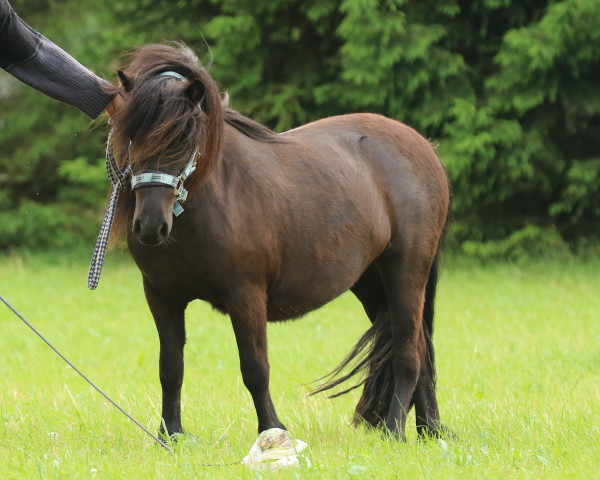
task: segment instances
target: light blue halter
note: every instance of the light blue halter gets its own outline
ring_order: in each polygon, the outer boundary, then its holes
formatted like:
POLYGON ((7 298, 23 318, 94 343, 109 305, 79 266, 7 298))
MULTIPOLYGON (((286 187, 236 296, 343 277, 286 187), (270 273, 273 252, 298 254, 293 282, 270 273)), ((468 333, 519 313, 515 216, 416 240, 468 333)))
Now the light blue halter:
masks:
MULTIPOLYGON (((132 176, 131 183, 131 188, 134 190, 141 187, 148 186, 147 184, 153 184, 158 183, 173 187, 176 198, 173 209, 174 215, 179 216, 184 210, 181 204, 187 199, 188 191, 184 188, 183 183, 196 169, 196 157, 198 153, 198 148, 196 148, 183 171, 179 176, 175 176, 158 171, 145 171, 132 176)), ((185 80, 184 76, 174 71, 164 71, 154 77, 171 77, 181 81, 185 80)))
POLYGON ((181 203, 187 200, 188 192, 183 185, 185 181, 196 169, 196 159, 198 152, 197 147, 192 154, 182 173, 178 176, 171 175, 160 171, 145 171, 132 176, 131 183, 131 188, 135 190, 142 187, 157 183, 166 185, 174 188, 174 194, 176 198, 173 209, 174 216, 179 216, 184 210, 181 203))
POLYGON ((165 71, 160 73, 155 76, 156 77, 168 76, 176 78, 180 80, 185 80, 185 77, 182 75, 174 71, 165 71))

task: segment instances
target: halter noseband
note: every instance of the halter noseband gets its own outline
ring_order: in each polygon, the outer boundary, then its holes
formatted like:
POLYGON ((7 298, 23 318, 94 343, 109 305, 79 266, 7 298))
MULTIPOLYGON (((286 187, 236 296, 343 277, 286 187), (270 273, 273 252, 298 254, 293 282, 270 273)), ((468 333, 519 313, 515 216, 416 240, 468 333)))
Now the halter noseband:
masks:
POLYGON ((196 157, 199 151, 197 147, 192 154, 187 164, 182 173, 178 176, 171 175, 160 171, 144 171, 136 175, 132 175, 131 182, 131 187, 133 190, 154 184, 161 184, 173 187, 176 198, 173 209, 174 216, 179 216, 184 210, 181 204, 187 199, 188 191, 183 185, 185 181, 196 169, 196 157))
MULTIPOLYGON (((198 153, 198 148, 196 148, 183 171, 179 176, 175 176, 159 171, 144 171, 136 175, 132 175, 131 184, 131 188, 135 190, 151 184, 163 184, 174 188, 174 194, 176 198, 173 209, 174 216, 179 216, 184 210, 180 203, 185 201, 188 195, 188 191, 184 188, 183 183, 196 169, 196 157, 198 153)), ((179 73, 174 71, 165 71, 155 75, 155 78, 164 76, 174 78, 180 81, 184 81, 185 77, 179 73)))

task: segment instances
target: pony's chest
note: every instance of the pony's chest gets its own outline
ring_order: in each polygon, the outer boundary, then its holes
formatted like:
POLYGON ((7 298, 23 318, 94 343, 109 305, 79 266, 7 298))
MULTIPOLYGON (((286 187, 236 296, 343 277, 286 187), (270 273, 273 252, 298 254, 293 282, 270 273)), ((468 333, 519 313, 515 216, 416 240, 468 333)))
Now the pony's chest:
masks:
POLYGON ((133 258, 145 281, 150 283, 154 288, 170 296, 175 296, 190 300, 197 298, 209 301, 218 300, 213 293, 211 283, 217 280, 218 273, 206 252, 200 248, 194 248, 184 242, 178 242, 172 239, 159 246, 145 246, 128 236, 129 251, 133 258))

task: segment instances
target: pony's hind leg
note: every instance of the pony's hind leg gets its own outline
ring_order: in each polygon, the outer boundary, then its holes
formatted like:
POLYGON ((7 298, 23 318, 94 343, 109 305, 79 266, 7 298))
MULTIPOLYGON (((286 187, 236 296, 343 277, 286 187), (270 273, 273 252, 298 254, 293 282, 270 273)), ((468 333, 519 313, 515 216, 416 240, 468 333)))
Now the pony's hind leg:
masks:
MULTIPOLYGON (((362 304, 372 324, 372 350, 369 354, 367 365, 369 369, 365 380, 363 393, 356 409, 355 423, 364 421, 375 427, 383 423, 388 413, 393 393, 394 379, 391 363, 391 317, 381 276, 375 267, 371 266, 351 289, 362 304)), ((415 406, 417 430, 420 436, 437 436, 451 432, 441 424, 436 395, 435 362, 434 348, 432 338, 433 332, 434 303, 436 291, 438 269, 437 258, 433 264, 428 277, 422 323, 426 344, 425 360, 421 362, 421 367, 417 383, 409 407, 415 406)))
POLYGON ((413 402, 415 406, 416 424, 419 435, 436 437, 441 435, 445 429, 441 424, 439 410, 436 395, 436 382, 435 355, 433 343, 433 332, 434 306, 438 277, 438 255, 436 255, 429 274, 426 287, 423 314, 423 329, 427 348, 425 360, 422 364, 418 382, 413 397, 413 402))
POLYGON ((364 368, 368 369, 365 375, 363 392, 356 407, 354 419, 354 424, 365 422, 373 427, 378 427, 384 421, 389 410, 393 388, 393 373, 390 360, 391 342, 391 337, 389 317, 389 310, 381 277, 375 266, 370 266, 351 289, 353 293, 361 303, 372 325, 366 335, 369 339, 370 344, 364 368))
POLYGON ((432 370, 432 366, 429 362, 429 357, 422 363, 418 381, 413 396, 412 400, 415 406, 416 425, 419 436, 440 437, 445 429, 441 424, 435 389, 435 379, 432 370))
POLYGON ((426 343, 422 321, 426 285, 431 263, 422 257, 406 255, 402 258, 384 259, 377 263, 382 277, 389 309, 392 341, 391 356, 394 380, 394 387, 390 405, 385 421, 386 428, 393 435, 405 440, 405 430, 406 416, 411 406, 426 355, 426 343))
POLYGON ((185 328, 184 313, 188 302, 177 302, 153 289, 149 282, 144 279, 144 287, 146 298, 157 328, 160 344, 159 372, 162 391, 162 419, 159 434, 167 436, 183 432, 181 421, 180 394, 183 380, 184 366, 183 351, 185 343, 185 328))
POLYGON ((269 377, 270 369, 267 354, 267 334, 266 330, 267 320, 266 293, 258 288, 250 288, 236 294, 235 301, 227 303, 227 309, 230 316, 238 347, 242 377, 245 385, 252 397, 257 415, 259 433, 271 428, 287 429, 278 419, 270 394, 269 383, 269 377))

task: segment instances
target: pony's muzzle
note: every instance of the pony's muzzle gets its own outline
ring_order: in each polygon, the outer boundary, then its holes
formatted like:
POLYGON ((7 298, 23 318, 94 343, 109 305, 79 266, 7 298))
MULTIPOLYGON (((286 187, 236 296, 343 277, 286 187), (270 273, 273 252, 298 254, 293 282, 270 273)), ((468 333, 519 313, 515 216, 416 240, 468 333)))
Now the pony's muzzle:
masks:
POLYGON ((169 225, 165 222, 159 222, 158 224, 148 225, 149 222, 139 219, 135 219, 133 225, 133 234, 141 244, 151 246, 156 246, 165 241, 169 234, 169 225))
POLYGON ((156 187, 140 188, 135 190, 136 196, 136 206, 133 219, 132 231, 133 235, 141 244, 149 246, 157 246, 164 242, 170 234, 172 226, 174 197, 172 188, 161 186, 156 187))

